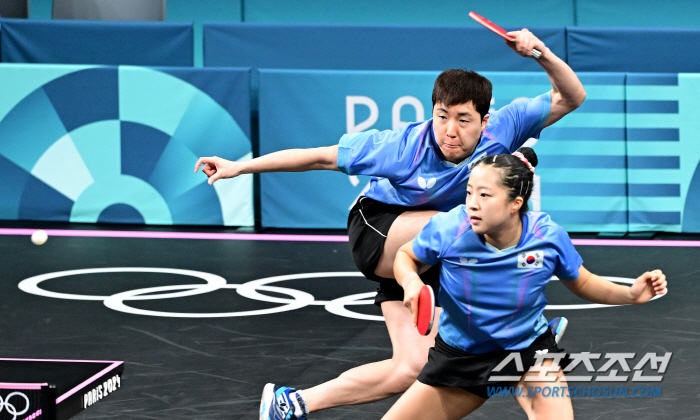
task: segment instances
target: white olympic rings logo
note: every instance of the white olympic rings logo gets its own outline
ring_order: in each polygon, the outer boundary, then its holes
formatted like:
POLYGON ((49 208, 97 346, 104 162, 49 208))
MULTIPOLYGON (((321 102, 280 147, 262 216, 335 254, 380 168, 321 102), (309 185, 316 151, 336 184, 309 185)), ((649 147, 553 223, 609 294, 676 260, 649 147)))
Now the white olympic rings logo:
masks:
POLYGON ((360 272, 329 272, 296 274, 271 277, 255 280, 242 284, 228 284, 224 278, 214 274, 189 270, 164 268, 124 267, 115 268, 83 269, 49 273, 36 276, 21 281, 18 286, 22 291, 32 294, 47 297, 74 300, 88 300, 103 301, 108 308, 122 312, 141 315, 181 318, 211 318, 262 315, 290 311, 312 305, 325 306, 326 310, 337 315, 366 320, 383 321, 383 316, 369 315, 350 311, 344 306, 351 305, 372 305, 375 292, 355 294, 328 301, 316 300, 314 296, 306 292, 288 288, 271 286, 267 284, 298 279, 338 277, 364 277, 360 272), (207 284, 194 284, 152 287, 121 292, 110 296, 84 295, 53 292, 40 288, 39 284, 47 280, 67 276, 104 273, 122 273, 124 272, 153 273, 162 273, 189 276, 203 279, 207 284), (124 301, 141 301, 182 297, 198 295, 215 291, 220 289, 236 289, 238 294, 247 298, 265 302, 283 304, 277 307, 257 310, 217 313, 196 313, 164 312, 141 309, 128 306, 124 301), (259 293, 258 290, 272 292, 290 296, 291 299, 270 296, 259 293))
MULTIPOLYGON (((373 304, 376 292, 359 293, 330 300, 318 300, 310 293, 285 287, 268 286, 272 283, 293 280, 316 278, 345 277, 365 277, 359 272, 335 272, 303 273, 270 277, 254 280, 241 284, 228 284, 223 277, 210 273, 182 269, 135 267, 114 267, 112 268, 82 269, 48 273, 28 278, 20 282, 18 286, 24 292, 41 296, 61 299, 102 301, 108 308, 121 312, 139 315, 180 318, 213 318, 263 315, 284 312, 298 309, 311 305, 324 306, 327 311, 337 315, 351 318, 375 321, 385 321, 382 316, 371 315, 350 311, 346 306, 373 304), (204 280, 206 284, 191 284, 151 287, 120 292, 109 296, 73 294, 54 292, 40 288, 39 284, 47 280, 68 276, 105 273, 126 273, 161 273, 189 276, 204 280), (249 299, 282 305, 277 307, 255 310, 217 313, 191 313, 154 311, 127 306, 126 301, 146 301, 193 296, 213 292, 222 289, 236 289, 238 294, 249 299), (265 291, 286 295, 291 298, 272 297, 258 292, 265 291)), ((615 305, 589 304, 577 304, 575 305, 547 305, 545 309, 586 309, 610 307, 615 305)), ((632 284, 636 279, 613 277, 606 278, 617 283, 632 284)))
POLYGON ((13 415, 13 419, 11 420, 16 420, 17 416, 20 416, 26 413, 30 408, 30 402, 28 397, 24 393, 20 392, 13 392, 9 394, 3 399, 0 395, 0 413, 3 409, 7 410, 8 414, 13 415), (22 412, 18 412, 15 406, 8 401, 14 396, 19 396, 24 398, 26 406, 22 412))

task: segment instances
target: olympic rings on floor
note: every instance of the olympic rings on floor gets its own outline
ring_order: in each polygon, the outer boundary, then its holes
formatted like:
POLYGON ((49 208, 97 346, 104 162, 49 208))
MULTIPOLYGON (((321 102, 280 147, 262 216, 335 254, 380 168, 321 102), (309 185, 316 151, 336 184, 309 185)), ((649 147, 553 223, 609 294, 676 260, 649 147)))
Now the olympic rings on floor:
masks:
POLYGON ((88 300, 103 301, 105 306, 117 311, 139 315, 179 318, 210 318, 251 316, 278 313, 302 308, 309 305, 323 305, 330 312, 352 318, 383 321, 383 317, 353 312, 346 309, 344 305, 362 305, 373 304, 373 300, 356 300, 362 297, 374 296, 374 292, 355 295, 356 299, 341 298, 330 301, 316 300, 313 295, 303 291, 282 287, 270 286, 266 284, 282 281, 311 278, 346 277, 364 277, 360 272, 342 272, 308 273, 272 277, 254 280, 243 284, 227 284, 225 278, 210 273, 188 270, 164 268, 132 267, 114 267, 107 268, 71 270, 44 274, 25 279, 18 284, 19 289, 27 293, 46 297, 73 300, 88 300), (42 289, 39 284, 50 279, 78 275, 125 272, 130 273, 159 273, 181 275, 199 278, 207 282, 203 284, 193 284, 151 287, 126 291, 109 296, 60 293, 42 289), (124 301, 144 301, 193 296, 213 292, 221 289, 236 289, 241 296, 258 301, 283 304, 282 306, 257 310, 216 313, 199 313, 165 312, 141 309, 128 306, 124 301), (291 298, 280 298, 259 293, 258 290, 286 295, 291 298))
MULTIPOLYGON (((318 300, 310 293, 286 287, 270 286, 270 284, 285 281, 315 278, 364 277, 360 272, 335 272, 303 273, 270 277, 248 281, 242 284, 228 284, 224 278, 215 274, 190 270, 163 268, 135 267, 113 267, 109 268, 79 269, 44 274, 28 278, 20 282, 18 286, 24 292, 40 296, 61 299, 103 301, 104 305, 113 310, 138 315, 178 318, 214 318, 264 315, 295 310, 311 305, 323 306, 329 312, 343 317, 375 321, 384 321, 383 316, 369 315, 349 310, 347 306, 372 305, 375 292, 360 293, 329 300, 318 300), (102 273, 155 273, 181 275, 202 279, 206 283, 151 287, 125 291, 108 296, 61 293, 43 289, 38 285, 47 280, 70 276, 102 273), (186 297, 210 293, 222 289, 236 289, 238 294, 246 298, 263 302, 281 304, 281 306, 256 310, 210 313, 167 312, 141 309, 129 306, 124 302, 133 301, 145 301, 186 297), (259 292, 265 291, 285 295, 289 297, 274 297, 259 292)), ((616 305, 586 304, 548 305, 545 309, 587 309, 611 307, 616 305)), ((628 284, 634 283, 635 279, 615 277, 605 277, 611 281, 628 284)), ((551 280, 559 280, 555 276, 551 280)))

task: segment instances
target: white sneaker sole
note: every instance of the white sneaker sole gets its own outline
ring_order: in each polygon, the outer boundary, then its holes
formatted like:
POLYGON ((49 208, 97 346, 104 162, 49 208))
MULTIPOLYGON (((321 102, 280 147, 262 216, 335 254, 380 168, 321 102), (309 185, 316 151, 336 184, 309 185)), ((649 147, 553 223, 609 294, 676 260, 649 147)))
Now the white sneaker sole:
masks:
POLYGON ((563 318, 559 326, 559 330, 557 334, 556 335, 555 340, 556 344, 558 344, 563 336, 565 332, 568 325, 568 319, 564 318, 563 318))
POLYGON ((259 415, 259 420, 268 420, 269 418, 268 414, 270 405, 274 400, 274 384, 268 382, 265 386, 262 392, 261 399, 259 415))

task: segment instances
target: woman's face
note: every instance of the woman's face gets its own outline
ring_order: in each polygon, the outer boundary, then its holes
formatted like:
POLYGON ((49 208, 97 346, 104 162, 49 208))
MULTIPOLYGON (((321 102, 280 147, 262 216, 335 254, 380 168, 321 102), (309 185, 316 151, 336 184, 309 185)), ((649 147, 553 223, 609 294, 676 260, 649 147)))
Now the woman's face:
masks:
POLYGON ((513 214, 517 214, 522 203, 522 197, 517 197, 511 202, 508 197, 508 192, 501 182, 501 169, 497 169, 491 166, 481 164, 476 166, 472 171, 467 186, 466 206, 470 222, 475 233, 480 234, 496 235, 511 218, 513 214))

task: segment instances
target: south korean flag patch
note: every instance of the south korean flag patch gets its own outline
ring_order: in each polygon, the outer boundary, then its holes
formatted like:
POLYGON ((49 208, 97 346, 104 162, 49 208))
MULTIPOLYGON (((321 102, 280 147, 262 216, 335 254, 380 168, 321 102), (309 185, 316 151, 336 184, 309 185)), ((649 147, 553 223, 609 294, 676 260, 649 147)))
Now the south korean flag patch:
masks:
POLYGON ((536 251, 522 252, 518 253, 518 260, 517 267, 520 269, 533 269, 543 267, 544 252, 535 250, 536 251))

